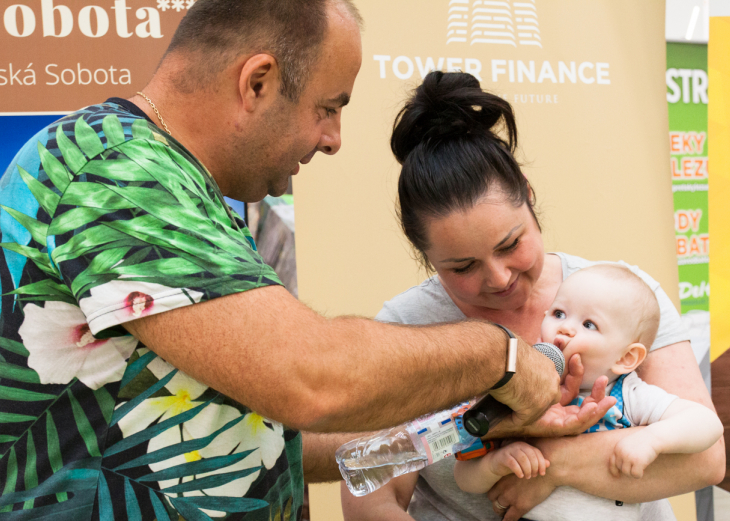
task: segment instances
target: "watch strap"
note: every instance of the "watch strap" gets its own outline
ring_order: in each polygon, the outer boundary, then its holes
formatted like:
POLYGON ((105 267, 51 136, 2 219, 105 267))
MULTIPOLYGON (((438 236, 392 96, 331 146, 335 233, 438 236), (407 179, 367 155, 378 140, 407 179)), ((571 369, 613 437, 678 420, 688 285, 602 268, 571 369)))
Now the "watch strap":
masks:
POLYGON ((503 330, 508 335, 506 368, 503 376, 490 390, 499 389, 508 383, 516 371, 516 366, 518 341, 515 335, 507 328, 499 324, 494 323, 492 324, 503 330))

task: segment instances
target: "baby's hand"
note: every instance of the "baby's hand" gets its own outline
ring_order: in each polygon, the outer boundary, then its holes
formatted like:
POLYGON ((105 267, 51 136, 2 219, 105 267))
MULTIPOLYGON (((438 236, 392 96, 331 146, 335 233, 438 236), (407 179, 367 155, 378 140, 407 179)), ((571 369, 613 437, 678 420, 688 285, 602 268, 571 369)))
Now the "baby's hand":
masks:
POLYGON ((639 433, 624 438, 616 444, 614 451, 610 458, 609 466, 612 474, 617 477, 622 473, 627 476, 632 476, 635 478, 641 478, 646 467, 654 461, 657 457, 658 453, 653 442, 653 437, 641 435, 644 433, 639 433))
POLYGON ((544 476, 547 468, 551 464, 544 457, 541 451, 535 447, 523 442, 514 442, 495 451, 490 461, 490 469, 494 474, 504 476, 514 473, 518 478, 531 477, 536 477, 538 474, 544 476))

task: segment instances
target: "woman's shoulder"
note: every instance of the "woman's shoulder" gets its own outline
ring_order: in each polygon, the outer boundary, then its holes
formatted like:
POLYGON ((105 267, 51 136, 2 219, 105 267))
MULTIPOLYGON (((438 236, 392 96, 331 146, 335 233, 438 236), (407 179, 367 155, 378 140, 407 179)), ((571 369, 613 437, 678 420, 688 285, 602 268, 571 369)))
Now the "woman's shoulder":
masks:
POLYGON ((455 305, 441 284, 437 276, 433 276, 418 285, 414 286, 385 302, 380 312, 376 315, 375 319, 382 322, 389 322, 405 324, 429 324, 439 322, 446 322, 462 320, 466 318, 459 308, 455 305))

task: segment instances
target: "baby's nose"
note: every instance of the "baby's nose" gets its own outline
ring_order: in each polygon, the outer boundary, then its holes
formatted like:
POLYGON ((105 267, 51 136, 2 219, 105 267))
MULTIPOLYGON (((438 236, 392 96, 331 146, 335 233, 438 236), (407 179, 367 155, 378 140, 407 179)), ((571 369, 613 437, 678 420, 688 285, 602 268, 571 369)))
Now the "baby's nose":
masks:
POLYGON ((565 323, 564 323, 559 326, 558 333, 566 335, 571 337, 575 335, 575 329, 569 325, 565 323))

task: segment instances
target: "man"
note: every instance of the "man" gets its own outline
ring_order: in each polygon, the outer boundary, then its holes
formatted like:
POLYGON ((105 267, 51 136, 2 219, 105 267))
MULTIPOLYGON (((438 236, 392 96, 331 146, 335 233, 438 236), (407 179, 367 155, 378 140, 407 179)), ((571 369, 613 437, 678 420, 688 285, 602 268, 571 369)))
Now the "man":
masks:
MULTIPOLYGON (((393 425, 489 390, 505 374, 506 334, 484 322, 413 328, 379 324, 359 318, 324 319, 292 298, 257 254, 244 223, 224 205, 223 194, 246 202, 284 193, 290 177, 317 152, 338 152, 341 110, 349 100, 361 60, 359 16, 348 0, 199 0, 184 19, 150 85, 129 100, 113 99, 77 112, 44 129, 23 148, 0 183, 2 243, 2 339, 0 343, 0 512, 32 509, 31 517, 170 519, 289 519, 300 514, 303 489, 301 436, 295 429, 326 432, 374 429, 393 425)), ((503 432, 534 420, 559 398, 558 378, 549 361, 520 342, 515 377, 493 394, 516 411, 503 432)))

